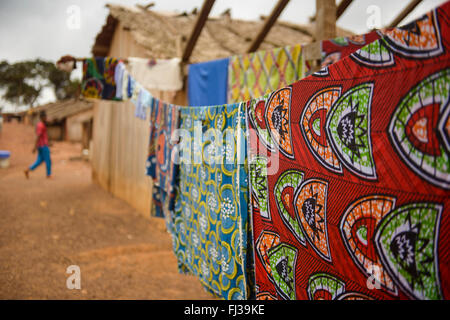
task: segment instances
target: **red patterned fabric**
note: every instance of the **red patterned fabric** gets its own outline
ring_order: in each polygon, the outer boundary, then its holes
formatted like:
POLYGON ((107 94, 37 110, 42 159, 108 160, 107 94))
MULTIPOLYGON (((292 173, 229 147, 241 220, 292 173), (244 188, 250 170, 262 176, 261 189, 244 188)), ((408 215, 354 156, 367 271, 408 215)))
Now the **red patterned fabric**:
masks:
POLYGON ((323 40, 321 43, 322 58, 321 67, 325 67, 338 61, 343 58, 348 56, 352 53, 368 44, 372 43, 374 41, 379 39, 380 35, 375 31, 366 34, 360 35, 355 35, 348 37, 340 37, 330 40, 323 40))
POLYGON ((450 4, 446 4, 401 28, 379 32, 381 38, 303 80, 248 103, 249 145, 249 181, 251 192, 257 299, 450 299, 450 210, 450 110, 449 103, 450 81, 450 33, 449 26, 450 4))

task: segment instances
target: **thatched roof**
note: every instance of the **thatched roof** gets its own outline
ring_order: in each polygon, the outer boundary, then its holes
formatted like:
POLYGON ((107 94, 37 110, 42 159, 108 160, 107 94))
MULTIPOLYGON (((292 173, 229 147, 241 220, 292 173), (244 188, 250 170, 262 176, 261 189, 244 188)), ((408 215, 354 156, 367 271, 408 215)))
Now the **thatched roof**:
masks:
POLYGON ((81 99, 68 99, 66 100, 62 100, 50 103, 33 108, 28 111, 29 114, 36 114, 41 111, 45 111, 49 122, 60 121, 66 118, 79 113, 93 108, 93 103, 89 101, 81 99))
MULTIPOLYGON (((120 25, 131 33, 135 41, 145 49, 149 58, 167 58, 180 57, 197 19, 197 14, 174 14, 158 12, 141 8, 132 8, 116 5, 107 5, 110 11, 106 23, 97 37, 92 51, 95 56, 104 56, 108 54, 114 32, 120 20, 120 25)), ((249 21, 232 19, 229 14, 224 14, 219 17, 209 17, 190 58, 191 63, 206 61, 244 53, 251 43, 252 39, 259 31, 263 25, 264 21, 249 21)), ((296 44, 305 44, 313 41, 313 25, 299 25, 278 21, 272 28, 259 49, 266 49, 296 44)), ((337 36, 347 36, 353 33, 337 27, 337 36)))

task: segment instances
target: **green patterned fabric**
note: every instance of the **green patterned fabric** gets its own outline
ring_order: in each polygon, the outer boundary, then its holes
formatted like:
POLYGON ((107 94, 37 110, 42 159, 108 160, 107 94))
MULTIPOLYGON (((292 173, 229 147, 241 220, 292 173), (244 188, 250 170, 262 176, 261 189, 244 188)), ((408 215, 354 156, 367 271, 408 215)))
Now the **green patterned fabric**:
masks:
POLYGON ((288 85, 304 77, 305 73, 305 67, 303 63, 301 45, 297 45, 267 50, 262 50, 249 54, 232 56, 230 59, 228 73, 228 103, 235 103, 241 101, 247 101, 252 98, 256 98, 288 85))
POLYGON ((226 299, 246 299, 250 297, 247 272, 249 254, 247 245, 252 243, 246 240, 249 226, 248 213, 248 191, 246 155, 245 116, 242 104, 235 104, 212 107, 196 107, 182 108, 180 112, 180 127, 185 133, 181 135, 180 150, 179 189, 173 216, 173 244, 180 271, 195 274, 208 290, 218 297, 226 299))

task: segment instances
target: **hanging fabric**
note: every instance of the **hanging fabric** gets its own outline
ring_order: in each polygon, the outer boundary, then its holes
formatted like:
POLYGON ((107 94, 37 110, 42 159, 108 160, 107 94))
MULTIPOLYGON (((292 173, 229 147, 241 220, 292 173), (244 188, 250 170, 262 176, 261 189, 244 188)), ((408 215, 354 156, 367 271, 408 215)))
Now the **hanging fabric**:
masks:
POLYGON ((115 58, 107 57, 98 57, 96 58, 90 58, 83 61, 82 93, 82 95, 88 98, 93 98, 109 100, 116 100, 116 93, 115 74, 116 66, 119 60, 115 58))
POLYGON ((302 57, 302 49, 301 45, 296 45, 267 50, 263 50, 248 54, 231 56, 228 69, 228 103, 235 103, 262 96, 284 86, 288 85, 304 77, 306 70, 302 57))
POLYGON ((152 216, 165 217, 169 219, 170 213, 174 208, 175 198, 175 186, 178 167, 173 159, 174 155, 174 147, 177 141, 171 139, 179 124, 179 107, 169 104, 164 103, 154 98, 150 103, 151 107, 150 116, 150 132, 149 153, 147 161, 147 174, 153 178, 153 205, 152 216))
POLYGON ((248 191, 246 158, 245 111, 241 103, 220 106, 204 107, 185 107, 180 109, 180 128, 183 132, 179 145, 180 157, 178 190, 173 218, 173 241, 180 271, 197 275, 204 286, 217 297, 228 299, 246 299, 251 296, 250 279, 248 275, 248 259, 252 259, 252 253, 247 249, 249 224, 248 213, 248 191))
POLYGON ((356 51, 380 38, 380 35, 375 31, 366 34, 349 36, 350 37, 339 37, 329 40, 325 40, 321 41, 321 50, 322 56, 321 67, 323 68, 338 61, 356 51))
MULTIPOLYGON (((450 57, 449 2, 405 26, 322 42, 322 69, 299 81, 309 71, 303 64, 301 45, 231 57, 228 66, 228 102, 248 100, 243 102, 207 107, 179 107, 166 104, 144 93, 147 85, 118 67, 118 60, 111 58, 86 59, 83 65, 83 95, 104 99, 121 99, 116 87, 121 87, 122 99, 131 99, 136 105, 136 116, 145 118, 146 107, 150 107, 150 134, 146 173, 154 179, 154 216, 164 216, 180 271, 196 275, 204 286, 217 297, 230 299, 283 299, 448 299, 450 295, 450 244, 446 236, 450 229, 449 207, 450 173, 450 57)), ((134 66, 153 68, 156 61, 145 59, 134 66)))
POLYGON ((199 63, 189 65, 188 78, 188 104, 191 106, 205 106, 227 104, 227 87, 229 58, 222 59, 199 63))
POLYGON ((148 90, 177 91, 182 89, 183 85, 183 81, 181 73, 180 60, 179 58, 167 59, 149 59, 145 58, 129 57, 128 60, 128 70, 130 75, 145 88, 148 90))
POLYGON ((125 64, 121 61, 119 61, 116 66, 115 71, 114 79, 116 86, 116 97, 119 101, 124 99, 123 94, 124 90, 123 88, 124 84, 126 87, 127 83, 128 82, 124 82, 124 77, 126 72, 126 68, 125 64))
POLYGON ((151 105, 151 100, 152 96, 151 95, 145 88, 141 88, 139 91, 136 103, 135 116, 143 120, 146 120, 147 116, 147 111, 148 109, 151 105))
POLYGON ((449 22, 450 2, 403 27, 379 32, 381 39, 375 41, 335 63, 302 80, 248 103, 250 199, 253 221, 257 299, 328 299, 343 300, 366 299, 448 299, 450 295, 450 242, 447 235, 450 231, 450 158, 450 106, 450 37, 449 22))

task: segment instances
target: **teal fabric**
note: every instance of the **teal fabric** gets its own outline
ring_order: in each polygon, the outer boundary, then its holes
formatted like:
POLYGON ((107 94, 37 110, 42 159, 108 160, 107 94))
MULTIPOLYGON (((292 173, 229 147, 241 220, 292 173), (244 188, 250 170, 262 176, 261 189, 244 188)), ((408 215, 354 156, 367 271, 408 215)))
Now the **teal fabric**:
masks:
POLYGON ((172 217, 172 230, 174 250, 178 260, 179 271, 196 275, 207 290, 222 299, 246 299, 250 297, 249 281, 247 273, 248 258, 247 233, 249 227, 248 210, 248 190, 246 154, 245 118, 244 103, 211 107, 197 107, 180 108, 180 127, 188 134, 181 138, 180 145, 179 188, 172 217), (203 141, 195 144, 194 135, 195 130, 203 136, 203 141))

